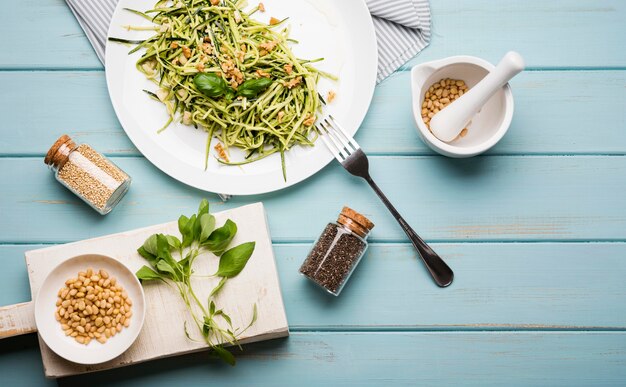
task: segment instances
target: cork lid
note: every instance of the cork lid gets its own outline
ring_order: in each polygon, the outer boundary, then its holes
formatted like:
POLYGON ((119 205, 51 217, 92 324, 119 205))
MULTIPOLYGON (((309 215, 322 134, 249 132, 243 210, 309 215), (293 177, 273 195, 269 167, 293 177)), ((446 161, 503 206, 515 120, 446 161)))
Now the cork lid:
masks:
POLYGON ((52 166, 59 168, 66 162, 70 152, 77 146, 68 135, 65 134, 58 138, 48 151, 44 159, 44 163, 47 165, 52 166))
POLYGON ((368 218, 361 214, 346 206, 344 206, 338 218, 338 222, 357 234, 362 237, 365 237, 371 230, 374 226, 374 223, 369 220, 368 218))

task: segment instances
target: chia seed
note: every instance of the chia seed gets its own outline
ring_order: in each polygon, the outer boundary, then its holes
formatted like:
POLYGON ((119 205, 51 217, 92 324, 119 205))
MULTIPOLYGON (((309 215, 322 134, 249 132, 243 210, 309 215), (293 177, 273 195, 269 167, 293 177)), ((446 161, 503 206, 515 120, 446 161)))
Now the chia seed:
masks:
POLYGON ((338 295, 364 254, 367 247, 366 237, 368 232, 374 225, 366 218, 346 207, 342 212, 337 223, 329 223, 320 236, 300 268, 299 272, 334 295, 338 295))

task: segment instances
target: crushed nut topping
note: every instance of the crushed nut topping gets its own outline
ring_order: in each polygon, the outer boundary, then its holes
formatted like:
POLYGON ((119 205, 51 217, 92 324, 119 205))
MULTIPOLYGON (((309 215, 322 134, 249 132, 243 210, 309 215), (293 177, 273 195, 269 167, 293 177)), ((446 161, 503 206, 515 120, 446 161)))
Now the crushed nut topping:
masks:
POLYGON ((259 48, 260 48, 265 51, 268 52, 273 50, 279 42, 278 40, 276 40, 272 41, 266 42, 259 44, 259 48))
POLYGON ((311 126, 315 123, 316 119, 316 117, 312 115, 309 114, 311 113, 307 113, 306 117, 305 115, 305 120, 303 121, 303 125, 307 126, 311 126))
POLYGON ((179 47, 179 44, 177 42, 173 42, 170 44, 170 48, 173 49, 175 49, 179 47))
POLYGON ((278 112, 277 117, 278 122, 281 123, 283 118, 285 114, 285 112, 281 110, 281 111, 278 112))
POLYGON ((219 5, 220 1, 221 0, 210 0, 211 5, 215 6, 219 5))
POLYGON ((293 69, 293 64, 286 64, 285 63, 284 68, 286 72, 286 73, 290 75, 292 73, 293 69))
POLYGON ((300 84, 301 84, 302 80, 302 77, 300 76, 297 77, 292 79, 288 81, 281 81, 281 84, 289 89, 291 89, 295 87, 300 84))
POLYGON ((259 3, 258 7, 259 11, 264 12, 265 12, 265 7, 263 3, 259 3))
POLYGON ((188 59, 191 57, 191 49, 189 47, 185 46, 182 47, 182 52, 185 58, 188 59))
POLYGON ((330 103, 335 99, 336 95, 336 93, 332 90, 328 92, 327 97, 327 102, 330 103))
POLYGON ((235 87, 242 83, 244 79, 243 73, 235 66, 235 63, 231 60, 233 59, 229 59, 221 64, 221 68, 227 78, 230 79, 230 83, 233 88, 237 88, 235 87))
POLYGON ((212 53, 212 46, 208 43, 204 42, 201 47, 203 52, 209 55, 212 53))
POLYGON ((257 75, 259 75, 259 77, 263 77, 270 78, 270 74, 261 69, 257 69, 256 72, 257 75))
POLYGON ((221 143, 217 143, 214 147, 214 148, 218 154, 218 157, 227 162, 229 162, 229 160, 228 156, 221 143))

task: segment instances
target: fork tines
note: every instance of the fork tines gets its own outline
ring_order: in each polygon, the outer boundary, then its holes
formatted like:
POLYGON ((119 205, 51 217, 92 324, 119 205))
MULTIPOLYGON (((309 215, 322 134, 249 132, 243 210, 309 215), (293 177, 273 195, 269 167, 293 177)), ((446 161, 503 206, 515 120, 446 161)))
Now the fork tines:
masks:
POLYGON ((321 135, 320 136, 336 159, 342 162, 348 158, 352 154, 361 148, 356 141, 349 135, 334 118, 331 114, 327 117, 320 121, 316 126, 317 129, 321 135), (327 138, 326 137, 330 138, 330 142, 327 138))

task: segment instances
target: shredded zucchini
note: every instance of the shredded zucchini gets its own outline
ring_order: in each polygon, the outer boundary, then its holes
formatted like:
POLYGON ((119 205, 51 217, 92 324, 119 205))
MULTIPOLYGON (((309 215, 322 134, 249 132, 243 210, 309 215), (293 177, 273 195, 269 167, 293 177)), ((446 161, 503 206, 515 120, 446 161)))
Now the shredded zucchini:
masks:
POLYGON ((208 158, 213 134, 228 148, 237 147, 246 151, 246 157, 238 162, 215 156, 220 163, 228 165, 244 165, 279 152, 285 180, 284 152, 297 145, 312 146, 317 137, 314 124, 323 101, 317 90, 317 83, 320 77, 335 78, 314 68, 311 64, 322 59, 306 60, 296 58, 290 48, 289 29, 284 20, 269 25, 250 18, 259 8, 247 13, 243 11, 244 1, 179 0, 174 2, 161 0, 157 2, 154 9, 145 11, 127 10, 154 22, 154 27, 127 27, 136 30, 153 29, 157 34, 141 42, 112 38, 116 42, 137 44, 131 53, 143 48, 145 52, 137 62, 135 67, 158 86, 156 90, 147 92, 150 97, 160 100, 165 106, 170 117, 167 122, 159 131, 166 129, 171 122, 177 121, 200 128, 208 133, 206 148, 208 158))

